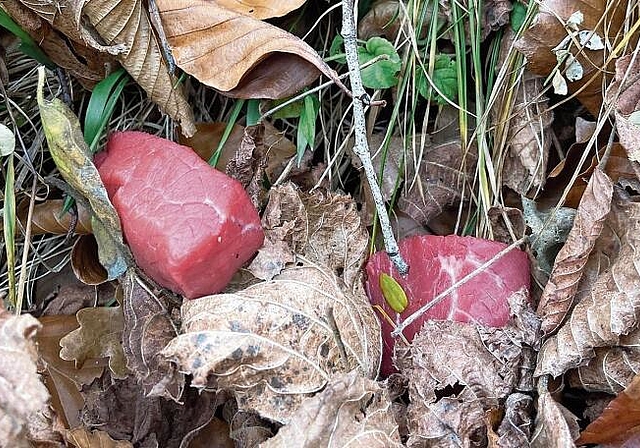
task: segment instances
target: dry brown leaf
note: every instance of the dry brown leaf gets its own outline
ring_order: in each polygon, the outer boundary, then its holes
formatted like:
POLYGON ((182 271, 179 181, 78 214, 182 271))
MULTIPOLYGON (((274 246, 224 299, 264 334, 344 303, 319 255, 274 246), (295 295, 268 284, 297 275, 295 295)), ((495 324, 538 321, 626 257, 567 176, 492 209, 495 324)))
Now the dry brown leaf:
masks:
POLYGON ((126 359, 128 369, 134 374, 145 394, 151 397, 163 397, 178 402, 183 392, 185 380, 184 375, 179 372, 160 355, 160 351, 178 334, 170 316, 168 302, 165 296, 154 294, 144 282, 136 275, 134 271, 130 270, 123 281, 123 312, 124 324, 122 337, 124 354, 126 359))
POLYGON ((297 9, 305 3, 305 0, 287 0, 275 2, 268 0, 215 0, 220 6, 232 11, 260 20, 283 16, 297 9))
POLYGON ((235 448, 234 442, 230 435, 230 428, 228 423, 214 416, 209 423, 204 427, 198 430, 198 432, 190 442, 187 448, 235 448))
POLYGON ((33 340, 41 325, 35 318, 29 315, 15 316, 0 307, 0 446, 11 448, 26 448, 32 446, 29 441, 30 435, 29 424, 47 404, 49 394, 37 372, 36 361, 38 357, 35 344, 33 340))
POLYGON ((73 362, 62 360, 59 355, 60 349, 60 339, 79 327, 75 315, 58 315, 56 316, 43 316, 39 320, 42 326, 36 337, 41 366, 40 370, 43 375, 51 396, 52 405, 58 414, 64 421, 66 427, 74 427, 80 425, 79 416, 84 404, 84 400, 80 392, 82 386, 91 384, 92 381, 101 376, 107 363, 103 362, 96 364, 87 363, 78 370, 73 362))
POLYGON ((274 26, 228 9, 215 1, 193 0, 158 0, 157 4, 160 12, 164 29, 177 65, 183 70, 205 84, 233 97, 278 99, 290 96, 312 82, 322 73, 343 86, 335 73, 310 46, 291 34, 274 26))
POLYGON ((117 441, 112 439, 106 432, 98 430, 91 431, 85 427, 77 427, 67 431, 66 435, 67 441, 77 448, 133 448, 133 446, 130 442, 121 440, 117 441))
POLYGON ((184 302, 182 308, 183 334, 174 339, 164 350, 163 354, 178 365, 179 370, 193 375, 192 385, 199 388, 213 387, 235 391, 240 410, 253 410, 272 420, 287 423, 305 397, 322 389, 328 382, 333 374, 359 368, 367 377, 374 378, 378 373, 381 349, 379 324, 364 294, 351 292, 329 271, 308 262, 302 265, 287 268, 272 281, 256 284, 234 294, 221 294, 184 302))
POLYGON ((608 101, 613 101, 615 105, 616 128, 622 144, 626 150, 629 157, 632 161, 640 161, 640 125, 637 118, 633 121, 630 116, 635 112, 636 116, 640 110, 640 63, 636 53, 621 57, 616 61, 615 80, 610 86, 607 93, 608 101))
POLYGON ((225 409, 234 408, 236 412, 232 416, 230 424, 230 434, 235 443, 236 448, 249 448, 257 446, 274 436, 276 429, 269 421, 252 412, 237 411, 237 403, 229 401, 225 405, 225 409))
POLYGON ((407 446, 422 446, 423 441, 429 440, 436 446, 469 446, 487 437, 484 410, 490 408, 500 408, 505 399, 516 390, 531 390, 532 386, 530 371, 539 322, 523 293, 510 300, 513 320, 509 326, 504 328, 490 328, 449 321, 427 321, 414 339, 410 350, 397 352, 397 363, 401 372, 409 381, 408 427, 410 434, 407 446), (440 399, 444 395, 453 397, 440 399), (455 441, 448 445, 446 440, 455 441))
POLYGON ((537 403, 537 413, 535 421, 535 429, 532 437, 530 446, 533 448, 575 448, 574 440, 579 436, 579 427, 577 423, 578 418, 562 405, 555 401, 551 393, 539 387, 537 403))
MULTIPOLYGON (((73 210, 68 212, 63 213, 63 205, 64 201, 60 199, 52 199, 35 205, 31 221, 31 229, 32 235, 37 235, 49 233, 54 234, 66 234, 72 227, 75 234, 89 234, 92 232, 91 223, 91 214, 79 204, 77 206, 77 216, 73 210)), ((18 205, 17 212, 17 217, 25 228, 28 215, 29 201, 23 201, 18 205)))
POLYGON ((334 376, 322 392, 313 397, 304 400, 289 423, 278 431, 277 435, 259 446, 263 448, 285 448, 293 446, 297 448, 314 448, 318 447, 339 448, 351 446, 358 447, 383 448, 402 447, 399 437, 398 428, 391 411, 391 403, 386 392, 377 383, 362 376, 358 371, 354 371, 334 376))
POLYGON ((189 137, 195 132, 192 112, 175 77, 169 74, 167 65, 162 55, 159 44, 153 31, 148 13, 141 0, 91 0, 80 2, 69 0, 48 1, 44 0, 23 1, 24 6, 33 11, 74 42, 85 44, 98 52, 107 52, 113 54, 122 65, 158 106, 180 124, 182 132, 189 137))
POLYGON ((543 291, 537 311, 542 320, 542 330, 544 334, 551 334, 559 327, 572 307, 575 295, 578 290, 578 286, 589 257, 603 228, 604 222, 610 210, 613 193, 613 185, 610 179, 600 169, 596 169, 593 174, 579 204, 573 226, 564 245, 556 257, 551 276, 543 291))
POLYGON ((111 438, 117 440, 127 440, 137 447, 149 447, 178 448, 187 446, 199 429, 207 425, 211 420, 219 403, 216 395, 208 392, 201 392, 191 388, 186 389, 181 404, 158 397, 147 397, 139 386, 135 377, 130 376, 124 380, 115 381, 107 374, 94 383, 84 392, 86 404, 82 419, 84 426, 91 428, 97 428, 108 433, 111 438))
POLYGON ((269 193, 269 202, 263 216, 262 223, 267 242, 249 268, 259 278, 270 279, 284 268, 285 264, 293 261, 293 254, 300 254, 313 262, 330 268, 334 274, 343 279, 348 288, 352 288, 360 281, 361 269, 367 255, 368 233, 362 224, 356 203, 349 196, 317 190, 310 194, 302 192, 291 183, 272 188, 269 193))
POLYGON ((614 444, 618 446, 634 436, 637 436, 640 432, 640 376, 636 376, 626 389, 610 402, 598 419, 590 423, 588 427, 582 432, 577 442, 579 444, 614 444))
POLYGON ((404 212, 421 224, 426 225, 431 218, 443 211, 444 207, 452 204, 459 199, 462 193, 474 176, 477 156, 475 148, 470 148, 464 154, 460 141, 457 112, 447 107, 441 113, 440 122, 437 128, 441 130, 431 136, 431 141, 427 143, 420 159, 413 161, 406 161, 407 166, 414 165, 418 166, 417 174, 413 169, 406 174, 405 187, 398 201, 398 209, 404 212))
POLYGON ((108 281, 108 272, 100 262, 98 252, 98 243, 93 235, 82 235, 76 241, 73 246, 71 254, 71 265, 76 278, 86 285, 99 285, 108 281))
MULTIPOLYGON (((627 3, 623 1, 587 0, 545 0, 540 3, 539 11, 532 25, 515 44, 516 48, 526 56, 529 70, 538 75, 545 77, 549 76, 557 64, 556 56, 551 50, 558 45, 569 35, 562 23, 567 22, 570 16, 579 11, 583 14, 584 20, 579 26, 579 30, 595 31, 602 40, 608 42, 613 49, 623 36, 620 31, 625 19, 627 3)), ((574 44, 569 51, 583 67, 583 77, 579 80, 568 83, 569 94, 576 93, 576 97, 594 116, 598 116, 603 97, 602 87, 603 83, 603 74, 607 72, 603 67, 605 58, 603 50, 594 51, 574 44)))
POLYGON ((244 134, 239 147, 233 156, 226 165, 226 174, 240 182, 247 192, 254 206, 260 211, 263 207, 263 203, 266 193, 263 182, 267 163, 265 155, 264 135, 265 129, 263 125, 259 124, 254 126, 249 126, 244 129, 244 134))
POLYGON ((521 393, 513 393, 507 397, 505 404, 505 412, 497 432, 498 438, 494 448, 520 448, 529 446, 529 442, 533 428, 533 398, 529 395, 521 393))
POLYGON ((121 341, 123 328, 123 313, 121 307, 101 307, 99 308, 85 308, 75 314, 80 327, 61 339, 60 343, 61 349, 60 356, 63 360, 76 362, 76 366, 81 367, 88 359, 109 358, 109 367, 115 378, 124 378, 130 373, 127 369, 121 341))
POLYGON ((567 379, 571 386, 593 392, 603 392, 611 394, 617 394, 630 384, 633 379, 640 371, 640 328, 627 335, 622 337, 616 347, 599 348, 595 350, 595 356, 587 365, 568 372, 567 379))
POLYGON ((633 331, 638 326, 637 315, 640 304, 640 261, 637 256, 637 248, 640 243, 640 203, 632 201, 624 191, 615 187, 610 213, 604 223, 604 228, 589 259, 575 297, 576 304, 570 316, 558 332, 546 341, 540 351, 536 368, 536 376, 550 374, 556 377, 570 369, 585 365, 594 355, 594 348, 617 346, 621 337, 633 331))

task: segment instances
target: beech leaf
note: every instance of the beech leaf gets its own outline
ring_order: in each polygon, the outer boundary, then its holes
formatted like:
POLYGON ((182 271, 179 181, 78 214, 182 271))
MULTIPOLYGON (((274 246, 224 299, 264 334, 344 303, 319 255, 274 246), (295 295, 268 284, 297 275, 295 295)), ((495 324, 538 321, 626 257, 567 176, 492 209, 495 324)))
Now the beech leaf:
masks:
POLYGON ((234 294, 221 294, 184 302, 182 306, 183 334, 171 341, 163 351, 164 356, 176 364, 180 371, 193 375, 192 385, 199 388, 210 387, 234 390, 240 410, 253 410, 266 418, 285 423, 290 420, 304 398, 324 388, 333 374, 358 369, 371 379, 377 375, 380 361, 381 345, 379 324, 363 293, 348 291, 339 279, 326 269, 309 263, 288 268, 271 281, 256 284, 234 294))
POLYGON ((312 82, 322 73, 343 87, 334 71, 330 69, 314 49, 295 36, 274 26, 226 8, 215 1, 189 0, 158 0, 158 5, 164 29, 178 67, 205 84, 233 97, 248 98, 265 98, 276 99, 291 96, 312 82))
POLYGON ((590 254, 594 247, 597 239, 600 235, 606 218, 610 210, 613 191, 613 185, 611 181, 600 169, 596 169, 593 174, 579 204, 573 226, 564 245, 556 257, 551 276, 545 287, 538 306, 538 313, 542 318, 542 330, 546 335, 554 332, 560 325, 571 308, 575 295, 578 290, 579 281, 582 276, 590 254))
POLYGON ((640 161, 640 125, 636 122, 638 113, 640 110, 640 63, 637 58, 633 58, 633 53, 619 58, 616 62, 615 80, 609 87, 607 93, 607 101, 615 103, 615 108, 616 128, 620 138, 620 142, 627 152, 629 159, 636 162, 640 161))
POLYGON ((87 427, 77 427, 67 431, 66 436, 67 440, 74 446, 78 448, 133 448, 133 446, 130 442, 121 440, 116 441, 111 438, 107 432, 99 430, 90 431, 87 427))
MULTIPOLYGON (((91 216, 90 212, 80 205, 77 206, 77 212, 72 210, 63 212, 64 200, 60 199, 50 199, 44 202, 36 204, 34 206, 31 222, 31 229, 32 235, 37 235, 49 233, 54 234, 65 234, 73 227, 75 234, 87 234, 91 233, 91 216)), ((25 200, 18 204, 17 215, 23 226, 27 226, 26 222, 28 215, 29 202, 25 200)))

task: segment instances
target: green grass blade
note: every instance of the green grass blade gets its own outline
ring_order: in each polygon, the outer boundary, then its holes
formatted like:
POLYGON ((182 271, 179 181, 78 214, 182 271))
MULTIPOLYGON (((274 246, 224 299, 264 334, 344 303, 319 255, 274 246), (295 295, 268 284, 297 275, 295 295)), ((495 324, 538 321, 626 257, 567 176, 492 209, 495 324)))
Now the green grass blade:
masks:
POLYGON ((217 164, 223 149, 230 135, 242 109, 245 103, 245 99, 241 99, 236 101, 232 110, 231 114, 224 131, 220 141, 216 150, 213 154, 208 161, 209 165, 215 167, 217 164))
POLYGON ((56 66, 46 55, 28 33, 23 30, 4 10, 0 8, 0 26, 6 29, 19 38, 21 42, 19 47, 21 51, 34 59, 48 68, 54 70, 56 66))
POLYGON ((16 204, 15 202, 14 179, 15 178, 13 153, 8 156, 6 176, 6 182, 4 192, 5 199, 3 213, 3 226, 5 246, 7 257, 9 288, 8 303, 17 310, 21 309, 21 304, 16 304, 16 275, 15 262, 16 258, 15 245, 16 204))
POLYGON ((91 95, 87 109, 84 122, 84 138, 91 151, 94 152, 101 136, 113 112, 116 103, 129 78, 126 71, 121 68, 107 77, 95 86, 91 95))
POLYGON ((247 103, 247 107, 246 126, 253 126, 258 124, 260 120, 261 114, 259 108, 260 104, 260 100, 254 99, 250 99, 247 103))

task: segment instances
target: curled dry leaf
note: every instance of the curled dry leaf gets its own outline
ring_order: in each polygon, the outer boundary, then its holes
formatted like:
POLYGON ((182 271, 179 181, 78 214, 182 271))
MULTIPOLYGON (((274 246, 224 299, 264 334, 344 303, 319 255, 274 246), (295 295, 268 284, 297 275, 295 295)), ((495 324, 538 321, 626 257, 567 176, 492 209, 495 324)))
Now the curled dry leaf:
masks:
POLYGON ((274 26, 225 7, 216 1, 188 0, 159 0, 157 3, 166 35, 178 67, 205 84, 233 97, 279 99, 292 95, 315 80, 322 73, 343 87, 336 74, 311 47, 295 36, 274 26))
POLYGON ((567 409, 559 403, 555 401, 551 393, 544 388, 539 387, 537 403, 537 413, 535 421, 535 429, 532 437, 530 446, 533 448, 572 448, 576 446, 574 440, 579 436, 579 427, 577 423, 578 418, 567 409))
POLYGON ((101 376, 107 363, 102 361, 96 365, 88 363, 77 369, 74 362, 66 361, 60 358, 60 340, 65 336, 78 328, 78 323, 74 315, 57 315, 55 316, 44 316, 39 319, 42 326, 36 337, 39 357, 40 370, 44 377, 52 398, 52 405, 67 427, 75 427, 81 424, 79 417, 84 404, 84 400, 80 392, 84 385, 88 385, 97 378, 101 376))
POLYGON ((595 348, 595 355, 586 366, 579 367, 568 372, 567 377, 569 383, 572 387, 581 388, 593 392, 604 392, 610 394, 617 394, 630 384, 633 379, 640 371, 640 328, 627 335, 622 337, 616 347, 595 348))
POLYGON ((99 308, 85 308, 75 314, 80 327, 67 335, 60 340, 60 358, 67 361, 75 361, 77 367, 81 368, 88 359, 109 358, 109 367, 115 378, 124 378, 130 373, 127 369, 121 341, 123 326, 123 316, 121 307, 103 307, 99 308))
POLYGON ((76 427, 66 432, 66 438, 69 443, 78 448, 133 448, 133 446, 130 442, 121 440, 116 441, 110 437, 108 433, 98 430, 91 431, 85 427, 76 427))
POLYGON ((97 241, 93 235, 82 235, 76 241, 73 246, 71 254, 71 265, 76 278, 85 284, 90 285, 100 285, 108 280, 108 273, 101 264, 99 260, 99 251, 97 241))
POLYGON ((33 340, 41 325, 35 318, 29 315, 15 316, 0 308, 0 444, 7 447, 24 448, 32 446, 29 442, 30 434, 28 427, 30 422, 46 405, 49 398, 49 393, 38 375, 36 366, 37 356, 36 346, 33 340))
POLYGON ((123 282, 123 310, 124 324, 122 336, 124 354, 126 359, 128 369, 134 374, 146 395, 153 397, 162 397, 179 401, 184 388, 185 377, 175 369, 175 365, 168 363, 159 352, 178 334, 170 316, 168 302, 166 296, 154 294, 144 282, 137 276, 133 270, 129 270, 123 282))
MULTIPOLYGON (((44 202, 34 205, 31 223, 31 231, 32 235, 49 234, 66 234, 71 228, 77 234, 88 234, 92 232, 91 225, 91 216, 89 212, 79 204, 76 211, 72 210, 68 212, 63 212, 63 205, 64 201, 61 199, 51 199, 44 202)), ((29 201, 24 200, 17 206, 17 217, 25 228, 28 215, 29 201)))
POLYGON ((640 62, 635 54, 630 54, 620 58, 616 61, 615 80, 610 86, 607 93, 608 101, 613 101, 615 105, 616 128, 620 138, 620 141, 626 150, 629 157, 632 161, 640 161, 640 123, 637 118, 632 119, 632 114, 638 115, 640 110, 640 62))
POLYGON ((577 441, 578 444, 613 444, 619 446, 629 439, 640 434, 640 376, 636 376, 626 389, 619 394, 615 399, 610 402, 601 415, 584 430, 577 441))
POLYGON ((632 201, 624 191, 616 187, 614 191, 611 210, 605 221, 602 233, 596 242, 583 273, 575 298, 576 304, 565 324, 550 338, 544 344, 540 352, 536 369, 536 376, 550 374, 556 377, 570 369, 585 365, 594 355, 594 348, 617 346, 621 337, 633 331, 638 326, 637 315, 640 304, 640 261, 637 256, 637 249, 640 242, 640 203, 632 201))
POLYGON ((24 1, 23 4, 48 22, 73 42, 86 45, 94 50, 94 54, 85 56, 90 60, 98 52, 106 52, 113 55, 161 109, 179 123, 185 135, 192 135, 195 131, 192 112, 175 77, 169 74, 167 65, 163 58, 159 44, 151 24, 148 12, 141 0, 93 0, 78 2, 69 0, 47 1, 24 1))
POLYGON ((259 210, 263 209, 263 204, 266 192, 264 186, 264 179, 267 162, 265 155, 265 148, 264 139, 265 129, 262 123, 254 126, 249 126, 244 129, 243 137, 237 150, 233 157, 229 160, 226 166, 226 174, 239 181, 247 192, 254 206, 259 210))
POLYGON ((321 393, 304 400, 289 423, 278 431, 277 435, 259 446, 263 448, 285 448, 293 446, 300 448, 313 448, 317 447, 338 448, 350 446, 358 447, 385 448, 401 447, 397 424, 394 419, 388 394, 376 382, 362 376, 358 370, 347 373, 335 375, 321 393))
POLYGON ((529 442, 533 428, 533 398, 529 395, 517 392, 508 396, 505 405, 505 412, 497 431, 498 439, 496 442, 496 448, 519 448, 529 446, 529 442))
POLYGON ((284 268, 285 264, 294 261, 294 254, 300 254, 311 261, 327 267, 336 275, 344 280, 348 288, 355 288, 361 277, 361 269, 367 255, 368 233, 362 224, 356 203, 349 196, 317 190, 310 194, 301 191, 290 182, 282 186, 272 188, 269 193, 269 202, 263 216, 262 223, 267 242, 249 268, 259 278, 270 279, 284 268))
MULTIPOLYGON (((622 38, 621 28, 625 20, 626 10, 626 2, 611 2, 603 0, 586 1, 582 0, 545 0, 540 3, 539 11, 531 27, 527 29, 522 38, 515 42, 516 48, 526 56, 529 69, 535 74, 546 77, 552 73, 558 62, 556 56, 552 50, 560 44, 568 37, 568 32, 563 25, 574 12, 580 11, 583 15, 583 20, 579 25, 580 29, 589 32, 593 31, 604 41, 609 42, 610 48, 615 48, 622 38)), ((569 93, 576 93, 576 97, 594 116, 598 116, 602 100, 603 75, 608 71, 604 63, 605 55, 604 50, 589 50, 586 45, 572 46, 568 50, 584 69, 582 78, 568 83, 569 93)), ((575 37, 567 43, 577 41, 575 37)))
POLYGON ((613 185, 610 179, 600 169, 596 169, 593 174, 578 207, 573 226, 564 245, 558 254, 549 280, 545 287, 539 303, 537 312, 542 319, 542 330, 546 335, 553 333, 561 324, 572 306, 578 286, 589 257, 603 228, 604 222, 610 210, 613 191, 613 185))
POLYGON ((287 423, 303 399, 325 387, 333 374, 358 369, 367 377, 374 378, 378 373, 381 349, 380 331, 378 322, 364 295, 347 290, 339 279, 325 268, 307 263, 286 269, 272 281, 256 284, 234 294, 221 294, 186 302, 182 304, 183 334, 174 339, 164 350, 163 354, 178 365, 179 370, 193 375, 192 385, 199 388, 212 387, 235 391, 240 410, 253 410, 272 420, 287 423))
POLYGON ((533 346, 535 346, 539 323, 524 293, 513 295, 510 302, 513 319, 508 327, 502 328, 491 328, 450 321, 427 321, 414 339, 410 349, 397 349, 397 362, 401 372, 409 381, 408 427, 410 434, 407 446, 423 446, 420 442, 429 439, 445 445, 446 440, 460 440, 463 446, 470 446, 471 441, 487 436, 483 410, 490 408, 500 408, 508 396, 516 390, 531 390, 533 386, 530 372, 533 362, 533 346), (440 398, 444 389, 455 388, 455 398, 440 398))

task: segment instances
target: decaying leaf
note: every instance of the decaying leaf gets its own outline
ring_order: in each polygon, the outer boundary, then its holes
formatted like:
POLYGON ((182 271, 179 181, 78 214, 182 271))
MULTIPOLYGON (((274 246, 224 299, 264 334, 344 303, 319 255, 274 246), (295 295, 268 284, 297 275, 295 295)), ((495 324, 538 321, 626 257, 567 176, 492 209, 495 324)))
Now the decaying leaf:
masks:
POLYGON ((129 270, 123 283, 123 310, 124 324, 122 337, 124 353, 128 369, 132 371, 147 396, 168 398, 178 402, 184 389, 184 375, 179 372, 160 355, 160 351, 177 335, 177 330, 170 317, 168 302, 165 296, 154 294, 144 282, 137 276, 133 270, 129 270))
POLYGON ((615 103, 615 108, 616 128, 620 138, 620 142, 625 148, 629 157, 633 161, 640 161, 640 125, 636 119, 634 123, 633 114, 640 110, 640 62, 636 56, 636 52, 620 58, 616 61, 615 80, 609 87, 607 94, 607 100, 615 103))
POLYGON ((130 254, 123 242, 122 231, 118 215, 110 201, 99 174, 91 159, 89 150, 84 140, 78 119, 64 103, 56 98, 50 101, 44 99, 43 89, 44 71, 41 67, 38 91, 38 103, 50 153, 65 181, 79 194, 89 202, 92 214, 92 228, 98 244, 100 261, 107 271, 109 279, 113 279, 124 273, 128 264, 132 264, 130 254))
POLYGON ((184 302, 182 306, 183 334, 172 340, 162 352, 165 356, 177 364, 180 371, 193 375, 192 385, 199 388, 212 387, 234 391, 240 409, 258 411, 262 416, 278 422, 288 422, 304 398, 322 389, 328 382, 333 374, 357 369, 371 379, 378 374, 381 349, 379 324, 364 294, 348 290, 338 278, 325 268, 307 262, 286 269, 271 281, 256 284, 234 294, 221 294, 184 302))
POLYGON ((610 210, 613 191, 613 185, 611 181, 600 169, 596 169, 591 178, 579 206, 575 217, 573 226, 564 245, 558 254, 549 280, 544 289, 537 311, 542 320, 542 331, 546 334, 551 334, 558 328, 571 308, 584 269, 597 239, 600 235, 606 218, 610 210))
POLYGON ((358 447, 385 448, 401 447, 397 425, 391 412, 391 403, 386 392, 375 382, 362 376, 358 371, 354 371, 334 376, 322 392, 313 397, 304 400, 289 423, 278 431, 278 434, 261 445, 262 448, 285 448, 293 446, 300 448, 313 448, 317 447, 338 448, 350 446, 358 447))
POLYGON ((131 376, 124 380, 115 381, 107 374, 92 384, 85 392, 86 405, 82 417, 83 424, 89 428, 98 428, 107 433, 113 440, 127 440, 137 447, 159 447, 176 448, 188 446, 199 429, 204 427, 210 422, 219 403, 216 394, 198 391, 192 388, 186 389, 181 404, 158 397, 147 397, 139 386, 135 377, 131 376))
POLYGON ((397 349, 397 364, 401 372, 409 381, 408 429, 410 433, 407 446, 423 446, 425 439, 445 446, 473 446, 471 442, 480 443, 487 436, 483 410, 490 408, 500 408, 509 395, 517 390, 531 390, 533 386, 529 370, 533 362, 533 354, 539 323, 524 294, 516 294, 510 302, 514 321, 506 328, 490 328, 449 321, 427 321, 414 339, 409 350, 397 349), (446 444, 455 440, 457 445, 446 444))
POLYGON ((595 348, 595 355, 586 366, 582 366, 568 372, 566 378, 571 386, 593 392, 603 392, 611 394, 617 394, 630 384, 633 379, 640 371, 640 328, 627 335, 621 337, 616 347, 595 348))
POLYGON ((315 80, 322 73, 343 86, 333 71, 311 47, 295 36, 267 23, 226 8, 216 1, 200 2, 189 0, 158 0, 158 5, 164 29, 177 65, 183 70, 205 84, 233 97, 278 99, 292 95, 315 80))
MULTIPOLYGON (((64 201, 61 199, 53 199, 34 205, 31 223, 31 231, 32 235, 36 235, 49 233, 54 234, 65 234, 72 228, 76 234, 87 234, 91 233, 91 216, 89 212, 81 206, 77 206, 77 210, 71 210, 67 212, 63 212, 63 205, 64 201)), ((25 228, 28 215, 29 201, 23 201, 18 205, 17 212, 18 218, 25 228)))
POLYGON ((227 175, 239 181, 243 186, 247 192, 254 206, 259 210, 263 208, 263 201, 266 193, 263 182, 267 163, 265 156, 265 152, 264 137, 265 129, 263 125, 259 124, 258 125, 246 127, 240 145, 234 155, 228 162, 225 170, 227 175))
POLYGON ((459 199, 473 177, 475 172, 477 155, 475 148, 468 148, 466 153, 463 149, 460 140, 457 114, 450 108, 446 107, 439 118, 438 132, 434 133, 427 142, 421 158, 405 161, 406 167, 415 166, 406 174, 405 187, 398 201, 398 208, 413 218, 418 222, 424 225, 433 217, 443 211, 444 207, 452 204, 459 199))
POLYGON ((116 441, 111 438, 108 433, 98 430, 91 431, 85 427, 77 427, 67 431, 66 438, 69 443, 78 448, 133 448, 133 446, 130 442, 121 440, 116 441))
POLYGON ((507 397, 505 404, 505 412, 497 432, 498 438, 495 445, 498 448, 519 448, 528 446, 533 429, 533 398, 529 395, 521 393, 513 393, 507 397))
POLYGON ((103 307, 99 308, 85 308, 75 314, 80 327, 60 340, 60 358, 67 361, 75 361, 77 367, 81 367, 89 359, 109 358, 109 367, 115 378, 124 378, 130 373, 127 369, 122 346, 123 316, 121 307, 103 307))
POLYGON ((36 337, 38 349, 40 367, 39 369, 45 378, 46 384, 51 394, 52 405, 64 422, 66 427, 75 427, 81 424, 79 418, 84 404, 84 400, 80 392, 84 385, 89 385, 92 381, 101 376, 107 363, 102 361, 96 364, 88 363, 77 369, 74 363, 60 358, 60 340, 65 336, 78 328, 78 323, 74 315, 57 315, 55 316, 44 316, 39 319, 42 326, 36 337))
POLYGON ((600 347, 609 347, 618 345, 621 336, 628 334, 638 326, 637 316, 640 303, 640 261, 637 256, 637 248, 640 243, 640 203, 631 200, 624 190, 615 187, 610 211, 604 223, 604 228, 589 258, 575 297, 576 304, 565 324, 550 338, 544 344, 540 352, 535 375, 550 374, 556 377, 570 369, 585 365, 594 355, 594 349, 600 347))
MULTIPOLYGON (((378 36, 382 36, 391 41, 395 40, 401 28, 403 21, 407 20, 405 14, 405 9, 401 6, 397 0, 382 0, 374 3, 371 8, 358 23, 358 36, 360 39, 367 40, 371 37, 378 36)), ((424 30, 429 28, 431 13, 425 14, 425 20, 422 26, 424 30)))
MULTIPOLYGON (((602 90, 603 77, 607 72, 604 62, 606 56, 603 50, 589 50, 585 42, 580 44, 576 36, 567 40, 570 32, 578 33, 563 26, 571 15, 579 11, 584 15, 579 26, 580 30, 595 34, 610 44, 613 49, 622 37, 621 28, 625 20, 626 10, 626 2, 610 2, 602 0, 587 1, 563 0, 543 0, 540 5, 538 13, 531 27, 527 29, 522 38, 515 43, 516 48, 526 56, 529 68, 533 73, 545 77, 549 76, 557 66, 558 60, 553 50, 560 44, 566 43, 562 50, 567 51, 584 69, 582 78, 568 84, 568 92, 573 93, 594 116, 598 116, 603 96, 602 90)), ((554 72, 561 77, 560 71, 554 72)))
POLYGON ((579 427, 577 423, 578 418, 562 405, 554 400, 553 395, 542 387, 539 387, 537 403, 537 413, 535 421, 535 429, 531 441, 531 448, 572 448, 576 446, 574 440, 579 436, 579 427))
POLYGON ((637 436, 640 432, 640 376, 636 376, 626 389, 619 394, 615 399, 611 401, 602 414, 583 431, 577 441, 578 444, 615 444, 619 446, 632 437, 637 436))
POLYGON ((37 352, 33 338, 41 327, 40 323, 30 315, 15 316, 0 308, 0 440, 3 446, 15 448, 27 448, 32 446, 29 441, 30 432, 28 428, 29 423, 46 405, 49 398, 49 393, 38 375, 36 366, 37 352))
POLYGON ((266 243, 252 263, 249 268, 257 277, 269 280, 283 269, 286 264, 294 260, 294 254, 300 254, 315 263, 328 267, 351 288, 360 280, 361 269, 366 257, 368 234, 361 221, 355 202, 349 196, 317 190, 310 194, 300 191, 291 182, 282 186, 271 188, 269 195, 269 202, 263 216, 262 223, 266 238, 266 243))

